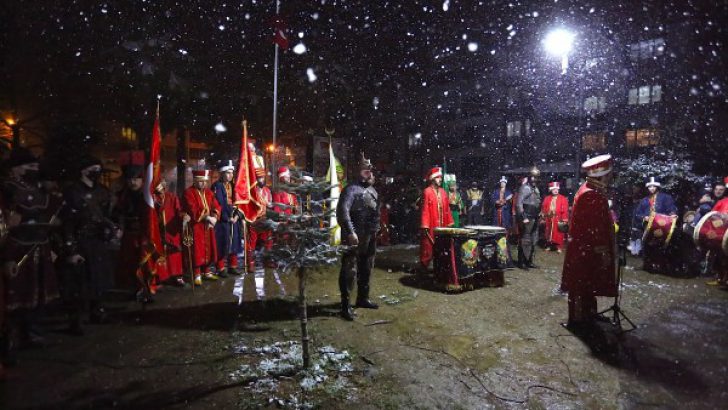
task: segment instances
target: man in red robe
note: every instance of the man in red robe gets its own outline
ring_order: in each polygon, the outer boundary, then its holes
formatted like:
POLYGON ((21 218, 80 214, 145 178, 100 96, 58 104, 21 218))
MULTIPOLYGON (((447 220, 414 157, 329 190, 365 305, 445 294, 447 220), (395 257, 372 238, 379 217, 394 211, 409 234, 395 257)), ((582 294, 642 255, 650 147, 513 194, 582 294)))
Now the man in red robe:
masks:
POLYGON ((454 225, 454 221, 449 206, 449 202, 447 194, 442 187, 442 171, 440 167, 436 167, 431 169, 428 175, 428 180, 430 184, 423 192, 421 216, 421 224, 420 261, 423 268, 427 269, 433 257, 434 235, 434 228, 441 227, 448 227, 454 225))
MULTIPOLYGON (((273 210, 278 213, 289 215, 296 213, 298 202, 295 195, 281 189, 272 194, 273 202, 284 205, 286 206, 274 206, 273 210)), ((290 184, 290 170, 284 166, 279 168, 277 173, 279 182, 283 184, 290 184)))
POLYGON ((194 284, 200 287, 203 277, 208 280, 218 280, 217 276, 212 273, 211 266, 217 260, 217 256, 214 227, 220 215, 220 206, 215 198, 213 193, 207 186, 210 176, 210 170, 193 170, 193 185, 185 190, 183 204, 183 211, 189 215, 193 236, 193 256, 194 284))
MULTIPOLYGON (((271 250, 273 245, 273 238, 272 231, 268 229, 262 229, 253 223, 248 225, 249 228, 246 246, 248 270, 250 272, 254 271, 255 265, 255 250, 260 240, 265 250, 271 250)), ((271 191, 265 184, 265 168, 256 168, 257 185, 252 189, 255 189, 261 206, 260 215, 256 221, 261 221, 265 219, 268 208, 273 201, 273 197, 271 191)))
POLYGON ((160 232, 165 253, 165 262, 158 271, 158 279, 162 282, 166 281, 175 286, 186 286, 183 277, 183 265, 181 247, 181 231, 183 222, 183 218, 186 214, 182 211, 182 207, 179 198, 172 192, 167 191, 167 185, 166 181, 161 181, 155 189, 154 201, 160 227, 160 232))
POLYGON ((550 182, 549 187, 550 195, 544 198, 541 209, 541 213, 544 217, 545 228, 544 232, 547 250, 551 250, 555 249, 560 254, 564 243, 564 233, 558 230, 558 226, 559 222, 567 223, 568 219, 568 201, 566 197, 559 194, 560 186, 558 182, 550 182))
MULTIPOLYGON (((717 252, 713 270, 716 272, 716 280, 708 282, 709 285, 719 285, 724 287, 728 287, 728 255, 720 252, 717 252)), ((711 210, 719 213, 728 214, 728 198, 723 198, 716 203, 711 210)), ((728 177, 725 177, 724 182, 728 185, 728 177)))
POLYGON ((597 311, 597 296, 615 297, 617 293, 616 272, 616 244, 614 223, 610 215, 607 194, 607 189, 612 177, 612 159, 610 155, 601 155, 582 163, 582 169, 587 175, 587 180, 579 189, 574 200, 569 233, 570 239, 566 252, 562 275, 561 290, 568 292, 568 326, 591 324, 595 318, 597 311))

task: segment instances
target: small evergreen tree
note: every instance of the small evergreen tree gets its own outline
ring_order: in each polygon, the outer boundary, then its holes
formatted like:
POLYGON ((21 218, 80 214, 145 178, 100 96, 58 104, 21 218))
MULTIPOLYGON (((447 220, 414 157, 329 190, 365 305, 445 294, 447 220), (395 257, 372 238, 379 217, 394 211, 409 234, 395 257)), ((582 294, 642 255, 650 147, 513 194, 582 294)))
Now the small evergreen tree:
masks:
POLYGON ((256 222, 255 226, 273 231, 275 236, 273 249, 263 254, 266 259, 274 262, 278 269, 283 272, 295 271, 299 280, 299 304, 304 368, 308 368, 310 363, 307 309, 305 289, 307 275, 311 268, 336 264, 343 249, 341 246, 332 246, 330 241, 331 231, 329 226, 330 217, 336 210, 329 207, 330 199, 323 197, 333 187, 322 178, 317 178, 312 181, 305 181, 302 171, 292 169, 291 184, 278 183, 277 188, 298 196, 300 203, 291 216, 284 213, 290 206, 279 203, 273 203, 273 208, 278 208, 282 212, 267 211, 267 217, 256 222))

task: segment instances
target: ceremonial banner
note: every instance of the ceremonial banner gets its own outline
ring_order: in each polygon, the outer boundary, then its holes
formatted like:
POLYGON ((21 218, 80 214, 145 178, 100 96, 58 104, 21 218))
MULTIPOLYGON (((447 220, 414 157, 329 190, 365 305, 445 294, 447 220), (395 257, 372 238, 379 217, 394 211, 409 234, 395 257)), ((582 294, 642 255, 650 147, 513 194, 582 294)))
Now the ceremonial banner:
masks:
MULTIPOLYGON (((330 191, 330 209, 335 210, 337 206, 340 193, 340 189, 337 170, 337 161, 334 154, 332 145, 330 141, 329 146, 329 169, 327 179, 333 186, 330 191)), ((333 213, 330 218, 331 245, 337 246, 341 244, 341 230, 336 217, 336 213, 333 213)))
POLYGON ((153 195, 155 189, 160 182, 160 155, 161 137, 159 113, 159 107, 157 107, 149 155, 149 160, 147 164, 143 180, 143 190, 144 200, 147 207, 146 212, 143 213, 143 226, 146 234, 145 239, 142 245, 142 257, 137 272, 137 277, 140 281, 144 290, 152 294, 155 293, 155 285, 152 280, 157 271, 156 267, 157 263, 163 261, 163 249, 157 214, 155 210, 153 195))
POLYGON ((255 151, 254 147, 249 146, 248 139, 247 121, 243 121, 243 134, 241 144, 241 148, 235 186, 234 203, 241 212, 247 222, 252 222, 256 220, 261 213, 262 207, 257 197, 256 189, 250 189, 256 184, 255 163, 255 151))

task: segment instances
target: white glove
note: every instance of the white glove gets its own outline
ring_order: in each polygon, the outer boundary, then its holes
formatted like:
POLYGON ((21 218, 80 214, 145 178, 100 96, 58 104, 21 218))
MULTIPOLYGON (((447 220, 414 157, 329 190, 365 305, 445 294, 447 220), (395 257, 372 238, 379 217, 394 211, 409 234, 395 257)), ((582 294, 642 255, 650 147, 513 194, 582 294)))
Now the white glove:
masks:
POLYGON ((218 219, 212 216, 208 216, 207 219, 208 223, 212 226, 214 226, 216 224, 217 220, 218 219))
POLYGON ((183 224, 186 224, 190 222, 191 221, 191 217, 187 214, 184 214, 182 218, 183 224))

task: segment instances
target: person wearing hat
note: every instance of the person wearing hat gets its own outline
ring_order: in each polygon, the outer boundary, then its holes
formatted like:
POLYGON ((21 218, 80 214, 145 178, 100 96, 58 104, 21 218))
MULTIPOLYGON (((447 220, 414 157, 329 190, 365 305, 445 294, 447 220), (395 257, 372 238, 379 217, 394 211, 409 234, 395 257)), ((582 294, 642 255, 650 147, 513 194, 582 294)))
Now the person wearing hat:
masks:
MULTIPOLYGON (((116 196, 116 203, 112 211, 112 220, 118 224, 123 231, 115 278, 115 287, 132 290, 141 287, 136 275, 142 256, 142 245, 146 236, 143 226, 143 214, 147 208, 142 190, 144 169, 142 165, 132 164, 127 164, 122 167, 123 186, 116 196)), ((155 289, 153 284, 150 290, 154 295, 155 289)), ((138 295, 143 294, 139 288, 138 295)))
POLYGON ((498 182, 498 185, 491 194, 490 199, 490 204, 493 210, 493 225, 506 229, 508 239, 506 243, 507 266, 512 268, 513 264, 510 247, 510 236, 513 235, 512 229, 513 227, 513 195, 512 191, 507 188, 508 181, 506 177, 502 176, 498 182))
POLYGON ((13 150, 8 161, 10 175, 0 184, 0 202, 3 214, 7 215, 7 237, 0 251, 0 304, 0 325, 3 321, 6 325, 0 327, 0 339, 4 348, 0 362, 13 361, 16 348, 25 346, 30 347, 43 344, 42 332, 38 326, 38 320, 43 306, 57 298, 59 289, 54 262, 55 258, 50 239, 51 229, 57 227, 57 220, 55 216, 61 205, 60 199, 53 196, 42 187, 39 180, 39 159, 26 149, 21 147, 13 150))
MULTIPOLYGON (((636 218, 646 224, 654 214, 659 214, 670 215, 677 218, 677 209, 673 197, 667 193, 661 192, 661 183, 654 177, 650 177, 645 184, 648 190, 649 195, 641 200, 635 212, 636 218)), ((643 242, 643 270, 652 273, 656 273, 661 272, 666 273, 670 266, 669 260, 671 259, 661 246, 652 246, 643 242)))
POLYGON ((376 252, 377 233, 380 228, 380 212, 381 202, 377 192, 373 186, 375 179, 371 162, 362 154, 359 164, 359 173, 356 181, 346 186, 340 196, 336 210, 337 221, 341 228, 343 242, 350 247, 342 256, 342 263, 339 275, 339 285, 341 296, 341 315, 344 319, 352 321, 354 317, 350 302, 350 295, 356 280, 357 292, 356 307, 376 310, 379 306, 369 300, 370 287, 370 278, 376 252))
MULTIPOLYGON (((273 210, 278 213, 289 215, 297 213, 298 201, 296 195, 288 192, 283 189, 278 189, 273 194, 273 203, 282 205, 274 205, 273 210)), ((286 185, 290 184, 291 176, 290 169, 286 166, 280 166, 277 171, 278 183, 286 185)))
MULTIPOLYGON (((264 229, 254 224, 249 224, 246 248, 247 255, 248 271, 251 272, 255 270, 255 251, 260 241, 266 251, 272 250, 273 244, 273 232, 268 229, 264 229)), ((270 188, 266 186, 265 167, 263 163, 260 167, 256 167, 255 171, 256 177, 256 184, 254 188, 256 195, 261 206, 260 213, 258 219, 266 219, 266 213, 273 201, 273 197, 270 188)))
POLYGON ((537 268, 534 262, 536 245, 538 241, 541 200, 540 192, 537 185, 540 175, 538 168, 534 166, 531 170, 527 179, 519 188, 516 207, 516 214, 519 225, 519 231, 518 266, 523 269, 537 268))
POLYGON ((185 190, 183 200, 183 210, 190 218, 189 222, 193 237, 193 265, 194 285, 201 286, 203 277, 206 280, 218 280, 218 276, 212 273, 211 267, 217 260, 217 247, 214 228, 220 217, 221 208, 212 191, 207 187, 210 177, 210 170, 192 170, 194 184, 185 190))
POLYGON ((107 245, 114 239, 120 239, 123 233, 119 227, 111 221, 111 192, 99 182, 102 172, 101 160, 91 156, 87 156, 81 159, 79 166, 79 179, 70 185, 64 192, 65 206, 61 214, 63 235, 64 253, 63 279, 64 299, 68 307, 72 333, 81 334, 81 316, 85 307, 89 308, 89 320, 93 323, 105 323, 107 316, 102 301, 103 294, 111 287, 113 268, 107 245))
POLYGON ((502 176, 498 182, 498 186, 496 188, 491 194, 491 202, 493 209, 493 224, 504 228, 507 230, 511 230, 512 220, 512 216, 510 211, 511 207, 511 201, 513 198, 513 194, 507 187, 508 182, 506 177, 502 176))
POLYGON ((613 297, 617 296, 616 269, 616 243, 614 223, 610 213, 607 192, 612 179, 612 171, 613 161, 611 155, 606 154, 591 158, 582 164, 581 169, 587 176, 586 181, 575 194, 569 230, 570 241, 566 251, 562 273, 561 290, 568 293, 568 326, 572 327, 593 325, 597 312, 597 296, 613 297))
POLYGON ((167 181, 161 180, 155 189, 153 198, 155 209, 159 223, 161 237, 165 255, 165 261, 158 273, 158 277, 161 282, 166 282, 172 285, 180 287, 188 286, 183 277, 182 232, 182 225, 185 220, 189 221, 190 217, 183 212, 181 203, 177 195, 173 192, 167 190, 167 181))
POLYGON ((466 210, 461 196, 458 190, 457 182, 453 181, 448 184, 448 199, 454 223, 453 226, 456 227, 461 227, 461 215, 465 215, 466 210))
POLYGON ((221 163, 218 169, 219 175, 219 179, 213 184, 211 188, 220 207, 220 218, 214 228, 217 247, 217 259, 216 263, 217 275, 224 278, 229 274, 234 275, 238 274, 237 268, 238 264, 237 255, 243 251, 242 242, 242 235, 240 215, 234 204, 234 185, 233 181, 235 168, 232 160, 226 160, 221 163))
POLYGON ((559 182, 555 181, 548 184, 548 188, 551 195, 547 196, 542 203, 541 212, 544 218, 545 228, 544 232, 547 250, 555 250, 561 254, 564 242, 564 232, 561 232, 558 228, 559 223, 568 223, 568 210, 569 206, 567 198, 559 193, 560 187, 559 182))
POLYGON ((466 207, 467 221, 467 225, 482 225, 483 215, 483 200, 484 192, 478 187, 478 183, 475 181, 471 181, 471 187, 466 191, 467 209, 466 207))
POLYGON ((422 202, 420 228, 421 232, 420 249, 420 262, 423 269, 427 270, 433 258, 434 236, 434 229, 438 227, 451 227, 454 223, 450 209, 447 194, 441 186, 443 177, 442 168, 436 167, 430 170, 427 177, 429 184, 423 193, 422 202))

